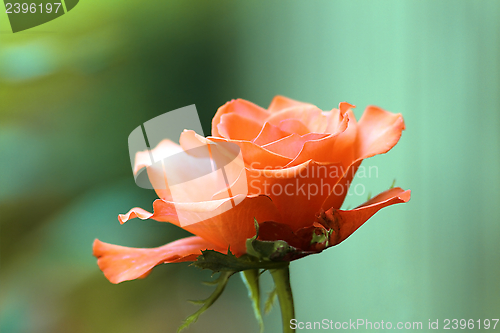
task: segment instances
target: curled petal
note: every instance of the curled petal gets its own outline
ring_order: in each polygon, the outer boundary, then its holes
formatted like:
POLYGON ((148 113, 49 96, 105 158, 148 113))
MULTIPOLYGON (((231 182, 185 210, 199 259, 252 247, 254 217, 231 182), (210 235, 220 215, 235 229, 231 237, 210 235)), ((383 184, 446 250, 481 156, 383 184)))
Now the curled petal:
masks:
POLYGON ((135 218, 139 218, 143 220, 151 218, 153 214, 141 208, 137 207, 135 207, 125 214, 119 214, 118 217, 119 222, 122 224, 131 219, 135 218))
POLYGON ((309 133, 301 136, 294 133, 277 141, 268 144, 263 146, 262 147, 277 154, 291 158, 295 158, 297 155, 303 148, 305 144, 313 140, 318 140, 323 138, 327 136, 327 134, 309 133))
POLYGON ((218 129, 218 126, 221 122, 221 117, 226 114, 234 113, 253 121, 259 124, 263 125, 266 119, 269 115, 268 111, 248 101, 240 99, 236 99, 226 103, 218 109, 212 121, 212 136, 219 137, 221 136, 218 129))
POLYGON ((353 106, 347 103, 341 103, 339 107, 340 113, 344 115, 344 121, 347 120, 346 127, 340 133, 317 140, 306 142, 302 150, 294 160, 286 166, 293 166, 308 160, 313 160, 319 162, 333 162, 340 163, 342 170, 346 171, 345 175, 335 187, 338 191, 332 191, 322 206, 326 209, 333 208, 338 209, 344 200, 350 183, 362 160, 375 155, 385 153, 397 143, 405 127, 402 116, 398 114, 393 114, 373 106, 368 107, 358 124, 351 109, 353 106))
POLYGON ((357 144, 358 153, 357 160, 367 158, 378 154, 382 154, 388 151, 397 143, 401 136, 402 132, 405 128, 405 125, 401 114, 393 114, 375 106, 368 106, 358 123, 357 144))
POLYGON ((282 130, 280 127, 271 124, 267 122, 266 122, 258 135, 253 141, 256 144, 261 146, 278 140, 291 134, 292 132, 282 130))
POLYGON ((314 106, 311 104, 302 102, 291 99, 283 96, 278 95, 273 98, 268 108, 268 111, 273 113, 274 112, 280 111, 284 109, 299 106, 314 106))
POLYGON ((355 106, 349 103, 345 102, 341 102, 340 104, 339 102, 339 109, 341 114, 343 115, 348 111, 355 108, 355 106))
POLYGON ((209 137, 209 139, 214 142, 223 142, 223 141, 235 143, 240 147, 243 159, 246 165, 250 166, 258 169, 267 167, 270 168, 280 167, 289 163, 292 159, 264 148, 252 142, 247 141, 233 140, 228 140, 220 138, 209 137))
POLYGON ((346 160, 346 156, 344 147, 348 148, 344 143, 352 131, 352 126, 354 125, 350 120, 355 119, 353 113, 345 115, 337 126, 337 131, 321 138, 307 142, 305 142, 302 149, 292 162, 291 162, 286 166, 293 166, 301 164, 309 160, 313 160, 317 162, 329 163, 336 162, 340 162, 347 168, 350 164, 352 160, 352 152, 347 151, 347 162, 343 162, 346 160))
POLYGON ((352 210, 339 210, 332 208, 325 212, 328 226, 334 230, 330 238, 330 243, 333 245, 340 243, 346 239, 372 216, 378 211, 383 208, 394 204, 408 202, 411 196, 411 191, 397 187, 392 189, 385 191, 358 207, 352 210))
POLYGON ((118 283, 129 280, 146 277, 155 266, 162 263, 171 263, 187 261, 194 261, 200 255, 202 250, 211 249, 218 251, 225 251, 223 249, 214 245, 199 237, 194 236, 178 240, 157 248, 136 248, 126 247, 105 243, 97 239, 93 243, 93 255, 97 258, 99 267, 109 281, 113 283, 118 283))
POLYGON ((334 152, 336 156, 340 157, 339 161, 345 169, 349 167, 358 160, 359 155, 357 146, 358 124, 356 120, 355 116, 352 110, 348 109, 344 115, 344 119, 347 119, 347 127, 341 132, 337 136, 337 140, 335 141, 334 152))
POLYGON ((334 134, 345 130, 345 128, 342 124, 345 118, 345 114, 351 109, 355 108, 355 106, 345 102, 341 102, 339 105, 339 109, 334 109, 327 113, 326 114, 328 122, 324 133, 329 133, 334 134))
POLYGON ((259 123, 235 113, 229 113, 221 116, 220 122, 217 126, 218 131, 221 136, 228 139, 245 140, 250 141, 257 137, 261 131, 262 125, 259 123))
POLYGON ((287 108, 271 114, 271 115, 265 120, 274 125, 279 126, 280 122, 284 120, 291 119, 295 119, 301 122, 308 128, 309 132, 319 133, 323 133, 326 128, 327 124, 327 120, 320 109, 312 105, 302 105, 294 107, 287 108))
POLYGON ((298 155, 288 166, 298 165, 310 159, 320 162, 339 162, 346 169, 355 163, 372 156, 385 153, 391 149, 398 141, 405 127, 401 114, 394 114, 386 111, 374 106, 368 106, 358 123, 351 109, 351 105, 347 103, 341 103, 339 112, 344 114, 344 119, 338 126, 339 131, 337 135, 333 135, 320 140, 307 142, 302 150, 298 155))
MULTIPOLYGON (((215 200, 207 202, 191 203, 175 203, 158 199, 153 203, 154 213, 149 218, 159 221, 172 223, 179 226, 180 224, 178 214, 195 214, 209 217, 199 222, 183 226, 184 229, 196 235, 201 237, 211 243, 225 249, 229 247, 234 254, 238 256, 246 253, 246 240, 254 236, 255 232, 254 217, 258 221, 268 221, 281 222, 282 218, 277 208, 269 197, 261 195, 257 196, 246 197, 244 200, 240 200, 236 197, 222 200, 215 200), (232 199, 239 202, 234 209, 229 209, 219 214, 214 214, 221 206, 230 204, 232 199)), ((125 222, 128 214, 129 218, 137 217, 144 219, 147 215, 137 215, 137 207, 130 212, 120 216, 124 217, 119 221, 125 222)))
POLYGON ((281 121, 280 120, 279 127, 280 129, 286 132, 290 133, 294 133, 300 135, 305 135, 311 132, 307 126, 303 124, 300 120, 292 119, 285 119, 281 121))
POLYGON ((217 143, 229 142, 238 145, 241 150, 242 156, 246 165, 254 165, 253 168, 276 167, 282 166, 290 162, 290 158, 277 154, 263 148, 253 142, 240 140, 229 140, 224 138, 212 137, 205 138, 190 130, 186 130, 181 134, 180 141, 181 146, 186 150, 187 150, 210 141, 217 143))

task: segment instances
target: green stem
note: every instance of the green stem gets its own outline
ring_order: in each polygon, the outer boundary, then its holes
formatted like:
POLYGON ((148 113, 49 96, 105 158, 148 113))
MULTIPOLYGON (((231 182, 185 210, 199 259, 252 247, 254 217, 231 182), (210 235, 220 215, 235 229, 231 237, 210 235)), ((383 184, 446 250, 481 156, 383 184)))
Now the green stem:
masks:
POLYGON ((254 311, 255 316, 258 322, 260 330, 260 333, 264 333, 264 325, 262 316, 260 308, 260 290, 259 281, 260 273, 259 269, 250 269, 239 272, 241 273, 241 277, 243 281, 247 287, 249 294, 250 299, 251 299, 254 311))
POLYGON ((290 327, 290 321, 295 318, 293 298, 290 282, 289 265, 284 266, 284 267, 276 269, 271 269, 270 272, 272 275, 275 285, 280 305, 282 318, 283 333, 292 333, 296 331, 290 327))

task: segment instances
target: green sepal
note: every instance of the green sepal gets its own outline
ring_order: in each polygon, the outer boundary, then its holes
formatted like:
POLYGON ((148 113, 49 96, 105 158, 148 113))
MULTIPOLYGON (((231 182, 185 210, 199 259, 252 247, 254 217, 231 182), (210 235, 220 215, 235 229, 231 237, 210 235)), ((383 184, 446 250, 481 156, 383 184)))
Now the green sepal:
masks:
POLYGON ((222 293, 227 283, 229 278, 234 272, 229 271, 225 271, 220 273, 219 277, 216 279, 217 283, 216 289, 214 291, 207 299, 199 301, 191 301, 192 303, 199 304, 203 304, 203 306, 197 311, 186 319, 180 327, 178 328, 177 333, 181 332, 182 330, 186 328, 191 324, 195 322, 201 314, 207 310, 219 297, 222 293))
POLYGON ((329 236, 328 232, 320 233, 321 234, 316 234, 316 232, 314 232, 313 231, 312 236, 310 243, 311 244, 319 243, 323 243, 328 241, 328 236, 329 236))
POLYGON ((202 269, 209 269, 215 272, 227 271, 231 271, 235 272, 243 270, 246 267, 242 265, 240 260, 228 249, 227 255, 226 254, 212 250, 203 250, 202 253, 192 265, 193 265, 202 269))
POLYGON ((250 255, 244 255, 238 258, 229 250, 227 254, 226 254, 212 250, 206 250, 202 251, 202 254, 191 264, 202 269, 209 269, 215 272, 221 272, 226 271, 237 272, 252 269, 264 269, 279 268, 288 263, 286 262, 282 262, 262 261, 255 257, 250 255))
MULTIPOLYGON (((281 240, 271 241, 258 240, 259 232, 259 224, 254 217, 256 232, 254 237, 247 239, 246 244, 246 253, 239 257, 236 256, 228 249, 227 254, 212 250, 203 250, 201 255, 191 265, 204 269, 210 269, 215 273, 220 272, 219 277, 214 281, 203 283, 207 285, 216 285, 215 291, 206 300, 190 301, 194 304, 203 305, 200 309, 186 319, 178 329, 178 333, 196 321, 200 315, 208 309, 220 296, 224 290, 230 276, 237 272, 242 272, 241 276, 249 291, 249 296, 252 301, 255 315, 262 333, 264 328, 260 305, 260 295, 259 278, 262 273, 267 270, 271 272, 276 287, 269 295, 265 305, 265 312, 269 313, 276 298, 280 299, 280 305, 282 312, 284 333, 295 332, 285 325, 285 319, 294 319, 293 300, 289 283, 289 262, 302 257, 317 252, 301 250, 289 245, 286 241, 281 240)), ((313 234, 311 244, 327 242, 332 230, 325 234, 313 234)))
POLYGON ((300 252, 299 250, 294 247, 289 245, 286 241, 281 240, 271 241, 266 241, 258 240, 259 230, 259 225, 256 219, 254 217, 254 223, 256 230, 256 234, 254 237, 247 239, 246 244, 247 253, 261 260, 265 260, 278 261, 285 259, 287 255, 288 255, 300 252))
POLYGON ((264 330, 264 325, 262 315, 260 308, 260 289, 259 280, 260 274, 259 269, 252 269, 246 270, 240 272, 242 279, 248 290, 248 295, 252 302, 254 313, 257 321, 259 325, 260 331, 262 333, 264 330))
POLYGON ((316 244, 324 244, 325 247, 328 247, 330 245, 329 242, 332 232, 333 234, 333 229, 329 229, 327 232, 325 229, 315 229, 321 231, 320 235, 315 232, 312 233, 312 237, 310 243, 311 245, 316 244))

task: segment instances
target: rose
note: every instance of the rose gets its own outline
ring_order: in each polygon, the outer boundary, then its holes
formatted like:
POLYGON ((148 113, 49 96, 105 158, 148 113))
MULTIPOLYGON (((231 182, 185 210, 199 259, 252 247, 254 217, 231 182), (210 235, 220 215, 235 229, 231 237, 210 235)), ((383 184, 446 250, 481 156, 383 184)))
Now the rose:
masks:
MULTIPOLYGON (((374 106, 368 106, 358 123, 352 111, 353 105, 341 102, 339 108, 325 113, 313 105, 276 96, 267 110, 245 100, 233 100, 219 108, 212 121, 212 137, 205 138, 191 131, 184 131, 180 138, 180 146, 168 140, 162 142, 152 151, 167 156, 182 149, 186 151, 204 144, 222 144, 226 142, 238 145, 243 157, 246 177, 238 177, 229 187, 235 189, 247 186, 248 194, 239 204, 221 214, 212 214, 220 206, 234 201, 237 197, 221 198, 215 193, 210 193, 212 200, 193 202, 174 202, 169 188, 154 186, 163 177, 161 172, 148 169, 148 175, 160 198, 153 203, 154 214, 135 207, 119 218, 121 224, 135 217, 173 223, 180 226, 179 214, 209 214, 207 219, 182 227, 195 235, 154 249, 129 248, 95 241, 93 247, 99 266, 109 280, 114 283, 146 276, 156 264, 196 260, 203 250, 210 249, 225 253, 229 248, 237 257, 255 249, 249 249, 247 240, 257 235, 254 220, 259 222, 258 241, 284 241, 293 249, 284 253, 271 253, 273 260, 291 260, 320 251, 343 241, 382 207, 410 200, 410 191, 394 188, 384 192, 352 210, 340 210, 353 177, 363 159, 387 152, 397 143, 405 126, 401 114, 393 114, 374 106)), ((135 172, 145 166, 141 158, 147 152, 137 154, 135 172)), ((189 165, 179 165, 178 173, 189 172, 189 165)), ((192 191, 210 191, 208 185, 192 191)))

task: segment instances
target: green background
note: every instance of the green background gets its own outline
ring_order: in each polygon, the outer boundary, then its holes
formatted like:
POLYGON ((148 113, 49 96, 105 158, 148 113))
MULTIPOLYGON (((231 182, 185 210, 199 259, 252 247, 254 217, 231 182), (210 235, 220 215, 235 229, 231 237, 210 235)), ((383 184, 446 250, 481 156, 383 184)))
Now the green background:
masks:
MULTIPOLYGON (((85 0, 66 15, 38 27, 12 35, 5 12, 0 13, 0 332, 174 332, 184 318, 197 309, 185 300, 205 298, 212 290, 199 282, 210 279, 210 274, 184 264, 161 265, 147 279, 112 285, 103 276, 90 252, 93 238, 125 246, 154 247, 188 234, 167 223, 136 220, 119 226, 117 215, 136 205, 149 210, 155 194, 135 186, 131 172, 127 143, 128 134, 142 122, 168 111, 196 103, 206 135, 210 132, 210 121, 219 106, 238 96, 266 107, 274 95, 280 94, 330 109, 343 100, 355 104, 358 118, 369 103, 403 114, 407 128, 397 146, 387 154, 366 160, 362 165, 378 167, 378 176, 355 180, 374 195, 388 188, 395 178, 398 186, 412 190, 411 202, 383 209, 345 242, 322 253, 291 263, 297 318, 302 321, 365 319, 371 321, 412 322, 434 320, 457 319, 499 318, 500 314, 500 96, 500 1, 226 1, 109 1, 85 0)), ((186 332, 257 332, 257 326, 241 280, 232 278, 222 298, 186 332)), ((266 332, 280 332, 279 312, 277 307, 265 318, 266 332)), ((348 196, 346 207, 362 203, 368 194, 348 196)), ((264 274, 264 289, 270 289, 270 277, 264 274)))

